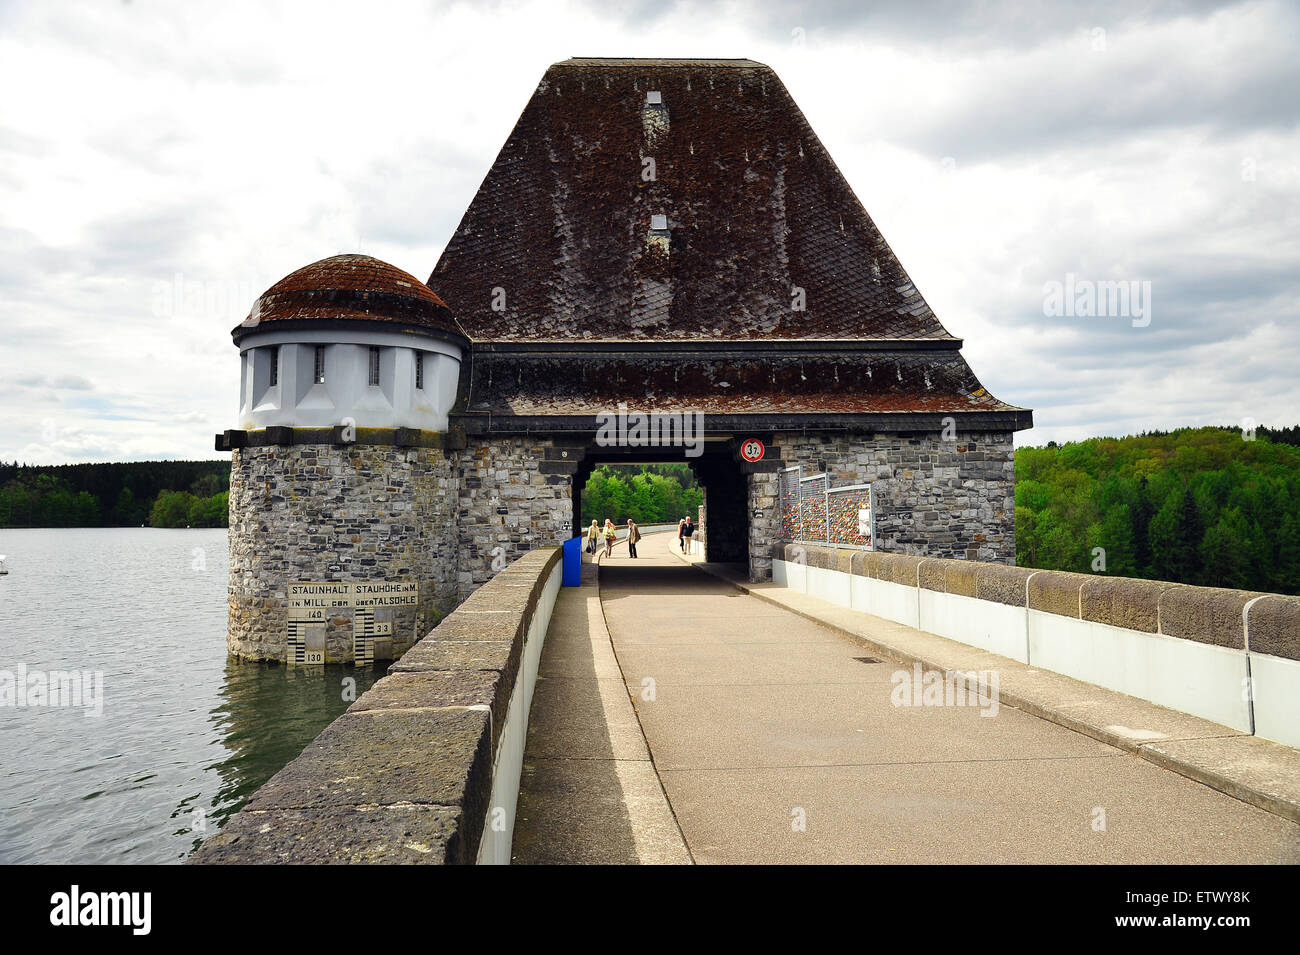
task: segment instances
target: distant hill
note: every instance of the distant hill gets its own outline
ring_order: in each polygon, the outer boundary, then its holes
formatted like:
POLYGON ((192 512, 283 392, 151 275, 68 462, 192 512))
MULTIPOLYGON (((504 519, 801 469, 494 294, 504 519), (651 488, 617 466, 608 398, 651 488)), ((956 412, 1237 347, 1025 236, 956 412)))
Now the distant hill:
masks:
POLYGON ((0 527, 139 526, 145 524, 164 527, 227 526, 230 461, 209 461, 161 461, 79 464, 56 466, 30 466, 0 462, 0 527))
MULTIPOLYGON (((1300 425, 1283 429, 1258 428, 1250 441, 1238 428, 1205 427, 1017 449, 1015 456, 1017 561, 1021 566, 1153 579, 1300 595, 1300 425)), ((226 526, 230 462, 217 460, 138 462, 37 467, 0 463, 0 527, 135 526, 226 526)), ((674 519, 682 513, 694 513, 703 494, 686 465, 597 467, 582 492, 582 520, 633 517, 643 523, 674 519)))
POLYGON ((1238 428, 1203 427, 1018 449, 1015 455, 1017 564, 1038 568, 1168 580, 1183 583, 1296 594, 1300 592, 1300 426, 1281 429, 1258 428, 1251 439, 1238 428))

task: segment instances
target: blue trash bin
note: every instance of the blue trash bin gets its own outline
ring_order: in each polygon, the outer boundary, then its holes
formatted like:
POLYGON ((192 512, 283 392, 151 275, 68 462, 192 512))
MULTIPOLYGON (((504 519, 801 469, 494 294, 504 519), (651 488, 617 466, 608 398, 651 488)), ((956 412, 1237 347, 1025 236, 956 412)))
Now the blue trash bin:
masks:
POLYGON ((576 587, 581 585, 581 558, 583 538, 576 537, 563 542, 562 569, 562 586, 576 587))

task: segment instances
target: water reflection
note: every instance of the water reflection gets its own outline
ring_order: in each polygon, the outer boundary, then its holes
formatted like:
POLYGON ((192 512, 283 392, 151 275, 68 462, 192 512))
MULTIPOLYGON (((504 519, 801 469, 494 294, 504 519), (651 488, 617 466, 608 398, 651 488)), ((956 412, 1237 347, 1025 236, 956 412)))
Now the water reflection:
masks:
POLYGON ((355 679, 358 696, 383 672, 349 667, 301 668, 234 662, 226 656, 227 544, 225 531, 134 529, 0 530, 0 553, 7 553, 9 574, 0 579, 0 669, 101 671, 104 683, 104 715, 90 719, 77 709, 46 706, 0 707, 0 863, 173 863, 181 861, 351 703, 344 696, 345 679, 355 679))
MULTIPOLYGON (((208 834, 218 828, 245 803, 251 794, 306 747, 323 729, 386 671, 386 667, 356 668, 346 664, 321 667, 290 667, 228 660, 218 703, 209 716, 216 737, 228 753, 203 768, 218 775, 220 783, 211 798, 207 818, 208 834)), ((176 815, 193 813, 189 798, 178 805, 176 815)))

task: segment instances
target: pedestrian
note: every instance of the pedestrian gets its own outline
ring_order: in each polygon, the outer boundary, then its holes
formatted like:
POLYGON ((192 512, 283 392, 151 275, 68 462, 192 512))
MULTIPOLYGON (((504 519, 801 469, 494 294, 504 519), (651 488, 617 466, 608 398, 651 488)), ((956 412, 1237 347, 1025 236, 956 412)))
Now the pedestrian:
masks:
POLYGON ((612 548, 616 540, 617 534, 615 526, 611 520, 607 517, 604 528, 604 534, 606 546, 605 557, 612 557, 612 548))
POLYGON ((684 527, 686 521, 685 517, 679 521, 677 528, 677 538, 680 546, 683 552, 685 551, 685 540, 683 535, 684 527))
POLYGON ((627 540, 631 558, 637 558, 636 545, 642 536, 637 525, 630 517, 627 522, 628 530, 628 535, 627 540))
POLYGON ((587 531, 586 538, 586 548, 588 553, 593 555, 596 553, 600 536, 600 528, 597 520, 594 518, 591 524, 587 531))
POLYGON ((682 530, 683 542, 683 552, 689 552, 691 540, 695 528, 688 514, 684 519, 682 530))

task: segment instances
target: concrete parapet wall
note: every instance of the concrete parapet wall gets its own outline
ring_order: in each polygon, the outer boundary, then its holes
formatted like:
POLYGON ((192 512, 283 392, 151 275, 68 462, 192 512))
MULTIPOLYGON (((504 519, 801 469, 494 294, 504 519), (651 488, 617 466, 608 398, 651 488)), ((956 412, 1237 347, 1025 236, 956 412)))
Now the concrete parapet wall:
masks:
POLYGON ((481 586, 398 661, 391 670, 304 750, 251 797, 247 805, 188 860, 197 864, 300 863, 406 863, 447 864, 508 862, 529 711, 541 649, 561 580, 561 548, 545 547, 529 552, 481 586))
POLYGON ((1292 746, 1300 746, 1300 598, 1155 581, 1038 570, 996 564, 834 548, 784 542, 772 548, 774 582, 826 600, 866 612, 1292 746))

